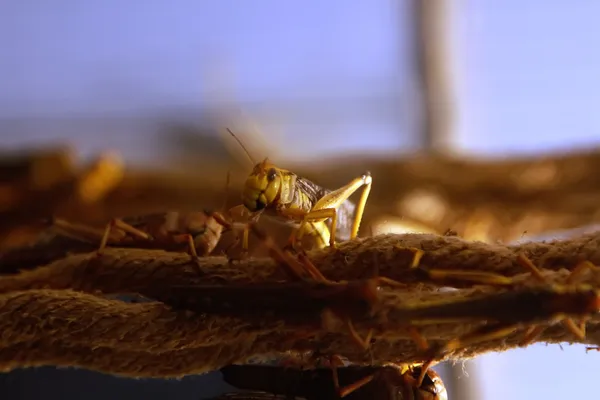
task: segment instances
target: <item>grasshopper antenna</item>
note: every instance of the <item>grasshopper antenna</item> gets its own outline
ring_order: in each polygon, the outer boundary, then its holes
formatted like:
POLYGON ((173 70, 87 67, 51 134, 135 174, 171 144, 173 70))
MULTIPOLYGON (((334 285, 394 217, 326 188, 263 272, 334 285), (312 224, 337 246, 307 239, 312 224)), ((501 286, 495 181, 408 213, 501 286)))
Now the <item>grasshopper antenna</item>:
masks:
POLYGON ((255 165, 256 163, 251 155, 240 139, 228 128, 226 128, 226 129, 231 136, 235 139, 244 151, 247 156, 252 163, 252 165, 255 165))

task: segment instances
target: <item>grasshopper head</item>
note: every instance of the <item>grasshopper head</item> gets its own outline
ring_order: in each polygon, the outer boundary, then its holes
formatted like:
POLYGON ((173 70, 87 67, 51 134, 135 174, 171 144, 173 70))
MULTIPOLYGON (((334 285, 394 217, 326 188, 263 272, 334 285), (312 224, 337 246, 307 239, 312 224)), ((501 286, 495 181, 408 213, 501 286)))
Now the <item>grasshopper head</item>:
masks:
POLYGON ((261 211, 278 199, 280 192, 282 178, 281 177, 281 171, 266 159, 256 165, 246 181, 242 193, 242 199, 243 203, 248 210, 252 212, 261 211))
POLYGON ((422 366, 412 365, 397 366, 400 380, 392 378, 391 383, 398 391, 399 396, 395 398, 403 399, 426 400, 448 400, 447 390, 440 376, 434 370, 430 369, 426 372, 422 383, 417 388, 417 380, 421 372, 422 366))
POLYGON ((448 398, 447 391, 443 382, 441 378, 435 371, 429 370, 425 376, 425 378, 423 382, 419 388, 415 388, 415 399, 424 400, 447 400, 448 398))

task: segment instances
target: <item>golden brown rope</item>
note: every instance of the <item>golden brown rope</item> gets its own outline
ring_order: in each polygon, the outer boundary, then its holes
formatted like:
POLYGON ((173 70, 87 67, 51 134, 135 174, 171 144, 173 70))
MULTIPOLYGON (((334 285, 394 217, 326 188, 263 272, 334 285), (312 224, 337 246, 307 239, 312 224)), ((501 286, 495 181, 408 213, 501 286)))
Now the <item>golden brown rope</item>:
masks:
MULTIPOLYGON (((344 242, 335 250, 326 249, 309 253, 309 257, 327 278, 334 280, 348 280, 372 277, 376 266, 380 275, 406 283, 433 283, 420 272, 410 268, 415 253, 409 248, 423 249, 424 253, 419 265, 426 269, 459 269, 500 273, 507 276, 514 276, 527 272, 516 261, 516 254, 521 252, 528 256, 536 265, 547 270, 573 269, 582 259, 600 265, 600 232, 572 239, 541 243, 530 243, 508 246, 466 241, 456 237, 448 237, 425 234, 384 235, 344 242)), ((73 255, 54 262, 44 267, 14 275, 0 278, 0 292, 40 288, 72 288, 78 290, 89 288, 111 293, 139 291, 153 283, 169 285, 234 282, 258 282, 281 280, 285 277, 274 261, 267 258, 252 259, 231 264, 223 257, 203 257, 199 263, 205 274, 200 276, 187 254, 156 250, 124 249, 106 249, 100 257, 95 253, 73 255)))
MULTIPOLYGON (((357 361, 374 361, 417 362, 423 358, 402 324, 385 326, 376 332, 370 354, 358 349, 345 330, 326 332, 321 326, 320 314, 307 314, 300 324, 291 322, 300 317, 291 315, 276 320, 255 313, 231 317, 203 315, 172 311, 161 303, 129 304, 97 296, 93 293, 152 293, 178 285, 278 281, 286 278, 272 260, 263 258, 230 264, 222 257, 205 257, 199 263, 205 274, 199 275, 187 254, 135 249, 107 249, 101 256, 95 253, 73 255, 44 267, 0 278, 0 368, 8 369, 31 365, 71 365, 131 376, 175 376, 212 370, 228 363, 275 352, 319 350, 343 355, 357 361)), ((583 258, 599 264, 598 234, 552 243, 529 243, 517 246, 505 246, 468 242, 455 237, 410 234, 406 235, 385 235, 343 243, 335 250, 327 249, 310 253, 310 258, 325 275, 332 279, 358 279, 372 276, 377 266, 381 275, 409 283, 432 283, 409 268, 414 254, 410 247, 426 251, 420 263, 424 268, 463 269, 498 272, 511 276, 525 273, 515 260, 516 253, 523 252, 546 269, 545 273, 564 276, 566 271, 551 271, 562 268, 571 269, 583 258)), ((440 298, 451 299, 478 296, 481 290, 469 289, 439 293, 421 290, 419 286, 411 285, 398 292, 398 300, 378 309, 382 316, 395 308, 440 298)), ((421 327, 423 335, 432 342, 443 342, 468 332, 480 323, 427 324, 421 327)), ((487 342, 454 352, 448 356, 469 357, 489 351, 501 351, 516 346, 523 335, 522 330, 507 339, 487 342)), ((574 342, 573 336, 561 326, 555 326, 538 338, 540 342, 574 342)), ((600 343, 599 321, 595 319, 588 324, 587 343, 600 343)), ((363 336, 377 317, 358 317, 355 324, 363 336)), ((597 271, 584 277, 586 282, 600 288, 597 271)))
MULTIPOLYGON (((158 302, 135 304, 130 304, 117 300, 112 300, 68 290, 36 290, 33 291, 12 292, 0 295, 0 345, 9 346, 23 342, 38 340, 42 338, 62 341, 74 344, 89 345, 156 352, 233 342, 241 335, 248 335, 249 324, 231 318, 198 316, 191 313, 171 311, 168 307, 158 302)), ((278 328, 275 324, 270 328, 265 324, 260 329, 267 334, 278 328)))
MULTIPOLYGON (((134 377, 146 377, 177 378, 189 375, 209 372, 223 366, 240 360, 239 355, 262 352, 266 359, 279 347, 277 342, 273 342, 274 351, 245 341, 237 342, 224 346, 199 347, 159 353, 77 345, 39 340, 31 342, 20 343, 8 347, 0 348, 0 371, 6 372, 19 368, 51 365, 61 367, 79 367, 115 375, 134 377)), ((386 351, 403 355, 398 361, 411 361, 411 356, 414 352, 414 346, 408 341, 391 343, 382 341, 374 345, 374 353, 376 358, 384 355, 386 351)), ((504 351, 514 347, 516 340, 521 338, 513 337, 504 342, 500 341, 488 342, 480 346, 475 346, 460 356, 467 358, 488 351, 504 351)), ((543 339, 548 342, 562 342, 563 336, 551 328, 544 335, 543 339)), ((591 334, 599 336, 598 329, 594 328, 591 334)))
MULTIPOLYGON (((164 306, 156 304, 128 304, 70 291, 34 290, 2 295, 2 308, 6 310, 6 303, 12 303, 14 316, 6 312, 2 316, 2 341, 0 345, 0 369, 5 371, 19 367, 46 365, 75 366, 128 376, 168 377, 210 371, 233 362, 241 362, 249 358, 292 350, 305 351, 317 348, 323 351, 346 355, 355 360, 369 362, 370 355, 358 349, 355 343, 349 340, 346 332, 325 334, 317 328, 313 328, 314 338, 299 336, 297 330, 282 323, 269 324, 214 317, 184 316, 180 313, 167 311, 164 306)), ((406 333, 398 331, 378 336, 370 351, 376 362, 393 361, 401 362, 422 361, 414 344, 406 333)), ((501 351, 515 347, 522 336, 521 332, 503 340, 489 341, 455 353, 454 356, 469 357, 488 351, 501 351)), ((424 326, 421 332, 430 338, 444 341, 471 330, 476 325, 461 323, 424 326)), ((557 326, 546 331, 537 341, 544 342, 572 341, 571 336, 557 326)), ((600 329, 596 323, 588 324, 589 341, 600 341, 600 329)))

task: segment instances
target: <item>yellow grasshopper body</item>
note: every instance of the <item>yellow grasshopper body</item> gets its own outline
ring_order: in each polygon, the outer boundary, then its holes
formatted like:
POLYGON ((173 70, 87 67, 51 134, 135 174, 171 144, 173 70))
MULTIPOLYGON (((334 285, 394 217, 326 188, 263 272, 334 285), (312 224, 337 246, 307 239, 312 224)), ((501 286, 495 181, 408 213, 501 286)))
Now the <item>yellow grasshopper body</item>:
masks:
MULTIPOLYGON (((354 179, 346 185, 333 191, 323 188, 309 180, 301 177, 288 170, 277 167, 266 159, 256 164, 246 181, 242 193, 242 205, 237 207, 243 207, 256 217, 262 214, 268 215, 298 227, 289 240, 292 245, 306 234, 318 237, 317 247, 335 246, 335 238, 345 240, 352 239, 357 236, 366 203, 370 190, 372 179, 368 172, 359 177, 354 179), (348 201, 349 197, 361 187, 365 187, 357 206, 348 201), (328 219, 332 219, 330 225, 326 223, 328 219)), ((244 234, 244 250, 247 250, 248 230, 244 234)))

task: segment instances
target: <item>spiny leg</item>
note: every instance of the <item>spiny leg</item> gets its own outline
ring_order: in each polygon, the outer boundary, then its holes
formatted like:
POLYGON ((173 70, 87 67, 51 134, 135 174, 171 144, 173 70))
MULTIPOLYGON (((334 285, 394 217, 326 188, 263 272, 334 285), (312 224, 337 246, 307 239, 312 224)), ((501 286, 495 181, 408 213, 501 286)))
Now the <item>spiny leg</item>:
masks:
MULTIPOLYGON (((378 371, 363 378, 343 388, 338 391, 339 396, 342 398, 365 386, 367 384, 371 382, 382 371, 378 371)), ((406 369, 402 369, 398 372, 404 384, 413 387, 413 386, 418 388, 417 384, 417 380, 411 375, 413 366, 406 369)), ((414 399, 412 392, 410 392, 405 394, 406 399, 414 399)), ((417 398, 420 399, 421 397, 417 398)))
MULTIPOLYGON (((315 351, 311 358, 316 365, 321 358, 325 358, 328 363, 325 365, 328 365, 332 372, 332 378, 335 391, 340 398, 343 398, 362 387, 374 379, 375 375, 374 373, 353 383, 344 387, 340 386, 338 370, 338 367, 342 367, 347 364, 341 356, 335 355, 324 356, 315 351)), ((290 366, 297 368, 296 362, 290 366)))
MULTIPOLYGON (((411 388, 415 388, 419 389, 419 386, 417 385, 418 379, 413 376, 414 372, 414 367, 417 366, 422 368, 422 364, 412 364, 405 369, 401 370, 401 378, 405 385, 406 386, 411 388)), ((405 388, 405 397, 409 398, 413 398, 413 393, 409 392, 407 388, 405 388)), ((429 366, 428 368, 428 369, 432 366, 429 366)), ((428 374, 426 373, 425 377, 428 374)))
POLYGON ((369 350, 371 340, 373 333, 373 329, 370 330, 366 338, 363 339, 356 330, 350 318, 344 315, 340 315, 334 309, 327 307, 322 310, 321 315, 322 324, 325 329, 330 331, 336 328, 332 327, 339 327, 338 323, 341 321, 347 329, 353 342, 363 351, 369 350))
POLYGON ((247 226, 243 231, 242 236, 242 252, 240 257, 243 259, 246 258, 249 252, 249 230, 247 226))
POLYGON ((590 271, 596 270, 599 268, 589 261, 583 261, 578 263, 574 269, 570 273, 566 280, 566 284, 575 284, 577 280, 581 278, 581 277, 585 272, 590 271))
POLYGON ((524 335, 523 339, 519 342, 519 347, 523 347, 527 346, 532 343, 545 331, 546 327, 541 325, 532 325, 527 328, 524 334, 524 335))
POLYGON ((426 339, 414 326, 409 326, 407 330, 409 335, 411 338, 415 343, 420 350, 424 351, 429 349, 430 347, 427 340, 426 339))
POLYGON ((147 233, 136 228, 120 219, 116 218, 113 219, 107 224, 98 249, 96 254, 101 254, 106 247, 109 239, 111 231, 116 228, 121 230, 141 239, 148 240, 154 239, 147 233))
MULTIPOLYGON (((584 340, 586 337, 586 325, 583 320, 579 325, 574 322, 572 318, 567 318, 559 317, 558 319, 565 329, 570 332, 576 337, 580 340, 584 340)), ((524 335, 523 340, 519 342, 519 346, 523 347, 528 345, 532 343, 541 336, 541 335, 547 328, 547 326, 536 324, 528 327, 524 335)))
MULTIPOLYGON (((573 270, 572 269, 565 281, 567 285, 575 284, 577 279, 581 278, 584 273, 590 270, 593 270, 599 268, 589 261, 582 261, 577 264, 573 270)), ((517 255, 517 262, 531 273, 539 282, 544 283, 550 283, 548 279, 544 276, 539 268, 525 255, 521 253, 517 255)))
MULTIPOLYGON (((574 333, 577 337, 581 339, 585 339, 586 334, 586 330, 587 318, 581 318, 579 325, 576 325, 573 320, 565 320, 563 323, 567 329, 574 333)), ((588 261, 584 261, 577 266, 571 273, 567 279, 567 284, 573 284, 584 272, 588 270, 592 270, 597 268, 595 265, 588 261)))
MULTIPOLYGON (((427 269, 421 268, 421 269, 432 281, 440 281, 451 280, 471 282, 479 284, 488 285, 509 286, 514 285, 515 282, 513 278, 492 272, 460 270, 442 269, 427 269)), ((425 253, 423 250, 416 248, 405 248, 400 246, 396 246, 397 249, 402 250, 411 250, 414 254, 410 267, 415 269, 420 267, 420 262, 425 253)))
MULTIPOLYGON (((249 219, 246 221, 244 229, 242 231, 242 250, 241 248, 242 256, 239 258, 244 260, 249 252, 249 242, 250 224, 257 222, 262 212, 258 212, 253 214, 251 214, 249 219)), ((229 208, 225 213, 229 221, 234 221, 234 215, 244 217, 248 216, 248 211, 246 207, 242 204, 229 208)), ((236 245, 239 241, 239 238, 236 237, 236 245)))
POLYGON ((375 278, 379 285, 383 284, 387 285, 391 287, 406 289, 408 285, 402 283, 393 279, 386 277, 377 277, 375 278))
MULTIPOLYGON (((299 261, 304 265, 306 270, 310 272, 311 276, 317 281, 325 283, 333 283, 335 282, 325 277, 320 271, 312 262, 308 257, 305 252, 300 252, 297 256, 299 261)), ((387 277, 379 276, 377 263, 375 260, 374 264, 376 265, 374 277, 368 280, 375 282, 379 286, 383 285, 387 285, 391 287, 400 288, 406 288, 407 285, 387 277)), ((338 283, 345 283, 348 281, 338 281, 338 283)))
POLYGON ((107 225, 104 230, 98 229, 83 225, 71 223, 61 219, 53 219, 53 227, 58 230, 60 234, 79 240, 91 241, 100 239, 100 244, 96 252, 99 256, 107 245, 112 233, 117 229, 124 233, 128 233, 136 237, 146 240, 152 240, 152 237, 148 234, 119 219, 112 219, 107 225))
POLYGON ((342 366, 345 364, 341 358, 341 357, 335 355, 329 357, 329 361, 332 372, 332 376, 334 387, 336 391, 341 398, 346 396, 343 391, 344 389, 340 388, 339 378, 338 371, 338 366, 342 366))
POLYGON ((223 229, 233 229, 233 224, 229 223, 219 212, 211 212, 204 210, 204 230, 195 237, 188 233, 171 235, 171 239, 176 243, 186 244, 188 248, 187 251, 190 255, 193 263, 197 266, 198 272, 203 273, 201 266, 200 256, 198 253, 198 247, 203 251, 202 255, 204 256, 209 254, 219 241, 223 229), (215 230, 210 226, 215 225, 215 230), (222 229, 216 229, 220 225, 222 229), (196 243, 196 239, 198 239, 198 243, 196 243), (216 244, 211 244, 212 241, 216 244))
POLYGON ((468 333, 458 338, 453 339, 446 343, 443 347, 444 352, 456 350, 487 341, 505 338, 517 331, 519 328, 519 324, 496 324, 492 325, 487 325, 468 333))
MULTIPOLYGON (((334 208, 329 208, 325 209, 313 210, 305 214, 302 222, 300 226, 292 236, 290 241, 292 245, 301 240, 306 232, 309 230, 308 226, 313 226, 317 232, 321 233, 317 226, 318 223, 324 223, 325 219, 331 218, 331 226, 329 230, 329 241, 328 245, 333 248, 335 245, 335 238, 337 226, 337 210, 334 208)), ((323 234, 318 235, 323 237, 323 234)))
MULTIPOLYGON (((422 351, 430 351, 431 347, 428 342, 426 338, 413 326, 409 326, 407 330, 411 338, 416 344, 418 349, 422 351)), ((423 381, 427 375, 428 370, 434 365, 435 361, 435 357, 429 357, 431 358, 421 365, 421 372, 416 380, 413 382, 416 387, 420 387, 423 381)))
POLYGON ((178 243, 186 244, 188 248, 188 252, 192 257, 194 260, 198 260, 199 258, 194 242, 194 240, 191 234, 176 234, 178 235, 173 235, 173 240, 178 243))
POLYGON ((371 188, 372 182, 372 178, 369 172, 367 172, 361 176, 354 179, 346 185, 329 193, 321 198, 317 202, 313 207, 311 211, 320 210, 331 208, 336 209, 350 197, 354 193, 360 188, 364 187, 361 197, 357 205, 350 237, 350 239, 354 239, 358 234, 358 232, 366 204, 371 188))
POLYGON ((240 224, 232 222, 225 217, 224 217, 222 213, 205 210, 203 212, 207 220, 212 218, 215 222, 222 226, 225 231, 230 230, 234 230, 235 228, 240 226, 240 224))
POLYGON ((518 329, 518 325, 495 324, 491 326, 484 326, 462 336, 449 341, 434 351, 432 356, 423 364, 421 372, 417 380, 417 387, 421 387, 429 369, 434 363, 436 358, 444 354, 461 348, 465 348, 482 342, 504 338, 512 334, 518 329))
POLYGON ((172 240, 177 243, 186 244, 188 247, 188 253, 191 257, 191 262, 195 264, 198 272, 202 275, 204 272, 201 267, 201 261, 199 256, 198 256, 194 240, 191 234, 177 234, 172 236, 172 240))
MULTIPOLYGON (((541 334, 549 327, 542 325, 536 324, 527 328, 523 340, 519 342, 519 346, 522 347, 528 346, 541 336, 541 334)), ((566 330, 572 333, 576 337, 580 340, 585 340, 586 334, 585 323, 578 325, 570 318, 562 318, 560 321, 566 330)))
MULTIPOLYGON (((511 286, 515 285, 515 279, 497 273, 482 271, 453 270, 449 269, 423 269, 430 279, 439 281, 448 280, 466 281, 484 285, 505 286, 511 286)), ((537 280, 542 283, 547 283, 546 279, 538 268, 532 263, 530 259, 520 253, 517 257, 517 262, 528 271, 537 280)))
POLYGON ((323 248, 328 246, 331 235, 328 227, 324 222, 319 224, 313 223, 315 222, 310 222, 310 226, 314 233, 314 236, 317 236, 318 244, 317 248, 323 248))
MULTIPOLYGON (((575 284, 577 279, 581 278, 581 277, 586 271, 597 269, 597 267, 592 263, 588 261, 582 261, 577 264, 573 270, 572 269, 565 281, 567 285, 575 284)), ((532 276, 534 276, 539 282, 544 283, 550 283, 548 279, 544 276, 539 268, 525 255, 521 253, 522 254, 517 255, 517 260, 519 264, 531 272, 532 276)))
MULTIPOLYGON (((241 258, 243 259, 247 257, 249 253, 249 240, 250 226, 255 224, 260 216, 262 212, 259 212, 250 218, 250 219, 247 223, 243 231, 242 238, 242 253, 241 258)), ((244 207, 244 211, 245 213, 245 209, 244 207)))
MULTIPOLYGON (((516 279, 493 273, 476 271, 446 270, 439 270, 433 269, 425 271, 431 279, 453 279, 470 281, 490 285, 494 285, 511 286, 516 284, 516 279)), ((541 283, 550 284, 548 280, 529 258, 522 254, 518 254, 516 259, 518 263, 528 271, 534 279, 541 283)), ((562 318, 560 321, 565 328, 579 339, 585 338, 585 320, 578 325, 570 318, 562 318)), ((546 327, 539 325, 531 325, 525 332, 524 339, 520 342, 519 346, 525 346, 531 343, 542 334, 546 327)), ((566 283, 571 283, 588 269, 594 267, 590 262, 585 263, 580 263, 571 273, 566 283)))
POLYGON ((306 255, 305 253, 299 253, 298 256, 299 261, 303 264, 314 280, 325 283, 328 282, 332 282, 324 276, 306 255))
POLYGON ((59 218, 53 218, 51 221, 51 227, 58 233, 63 236, 82 241, 89 242, 93 242, 101 239, 104 234, 104 230, 85 225, 73 223, 59 218))
MULTIPOLYGON (((527 256, 522 253, 517 255, 517 262, 524 268, 530 272, 531 276, 541 283, 549 283, 547 279, 532 261, 527 256)), ((545 331, 546 327, 538 324, 529 326, 525 332, 524 337, 519 343, 519 346, 523 347, 529 345, 534 341, 545 331)))
MULTIPOLYGON (((585 319, 581 320, 579 325, 575 323, 572 318, 561 318, 560 321, 566 330, 570 332, 576 337, 581 340, 585 339, 586 335, 586 324, 585 319)), ((530 274, 540 282, 550 284, 549 280, 544 276, 539 268, 525 255, 521 253, 517 257, 517 262, 532 273, 530 274)), ((595 265, 588 261, 584 261, 577 264, 566 279, 566 285, 574 284, 577 279, 587 271, 596 268, 595 265)), ((547 327, 539 325, 533 325, 528 328, 523 339, 519 345, 524 346, 531 344, 534 341, 544 332, 547 327)))
POLYGON ((356 344, 362 349, 366 351, 370 348, 370 344, 373 334, 373 329, 370 329, 367 337, 363 339, 358 333, 355 328, 352 322, 349 318, 345 318, 345 322, 350 333, 351 337, 356 344))
POLYGON ((319 236, 319 241, 318 248, 326 247, 330 242, 331 237, 329 229, 324 222, 329 216, 315 220, 307 219, 307 216, 313 211, 306 212, 300 209, 294 208, 282 208, 277 211, 280 216, 295 221, 300 221, 298 227, 292 230, 292 232, 284 249, 287 250, 298 250, 297 243, 301 241, 302 237, 309 232, 314 236, 319 236))
POLYGON ((335 237, 337 226, 337 208, 349 198, 354 193, 360 188, 364 187, 361 197, 357 205, 351 230, 350 239, 353 239, 357 237, 365 206, 371 189, 372 178, 368 172, 354 179, 346 185, 325 195, 314 204, 310 212, 305 214, 301 225, 298 232, 299 236, 303 236, 303 226, 308 222, 322 222, 329 218, 332 219, 329 242, 331 247, 335 247, 335 237))
MULTIPOLYGON (((316 221, 306 220, 302 217, 303 220, 298 228, 293 230, 285 249, 291 249, 297 251, 301 251, 305 249, 301 246, 301 239, 308 234, 313 237, 313 239, 317 241, 315 248, 322 249, 330 245, 332 236, 329 227, 325 224, 325 220, 316 221)), ((334 208, 334 212, 336 212, 334 208)))
POLYGON ((357 237, 360 226, 368 198, 371 190, 372 178, 369 172, 366 172, 361 178, 365 187, 362 193, 356 208, 355 215, 351 232, 350 239, 353 239, 357 237))
MULTIPOLYGON (((309 271, 312 276, 316 281, 326 283, 333 283, 337 282, 329 279, 324 276, 320 271, 312 262, 304 252, 302 252, 297 255, 299 261, 303 263, 307 271, 309 271)), ((379 276, 377 270, 373 278, 369 278, 368 281, 373 282, 377 285, 375 286, 387 285, 391 287, 405 289, 407 285, 388 277, 379 276)), ((347 283, 347 281, 337 281, 339 283, 347 283)))
MULTIPOLYGON (((373 277, 370 279, 377 283, 378 286, 381 286, 382 284, 397 288, 403 288, 403 289, 407 287, 407 285, 397 281, 388 277, 380 276, 379 273, 379 262, 376 253, 373 253, 373 277)), ((413 263, 415 262, 415 258, 420 259, 422 255, 418 254, 418 252, 424 253, 423 251, 414 249, 418 251, 414 254, 413 263)))
POLYGON ((512 278, 491 272, 479 271, 451 270, 441 269, 422 269, 432 281, 442 281, 453 280, 463 282, 470 282, 483 285, 504 286, 510 286, 514 285, 514 281, 512 278))
POLYGON ((533 277, 541 283, 549 283, 547 278, 543 275, 541 271, 527 256, 522 253, 517 255, 517 262, 524 268, 530 272, 533 277))
POLYGON ((194 245, 199 256, 208 256, 213 252, 220 242, 225 231, 226 227, 213 216, 220 214, 218 213, 214 213, 211 217, 205 219, 203 232, 192 234, 194 245))
MULTIPOLYGON (((222 229, 228 229, 232 230, 233 228, 232 223, 228 222, 233 220, 231 213, 231 209, 228 209, 227 206, 229 198, 230 189, 231 171, 228 170, 226 176, 226 181, 224 190, 223 203, 221 207, 221 212, 204 212, 207 218, 212 218, 224 228, 222 229)), ((232 247, 240 241, 236 233, 236 238, 233 244, 225 251, 227 252, 232 247)))
POLYGON ((281 250, 274 242, 272 238, 257 227, 256 224, 249 224, 248 227, 269 250, 272 258, 282 266, 289 277, 294 280, 305 280, 304 275, 307 274, 314 280, 319 281, 319 278, 314 275, 314 271, 306 268, 306 265, 294 258, 289 252, 281 250))
POLYGON ((270 251, 272 256, 283 265, 284 265, 294 279, 303 279, 303 273, 308 274, 311 280, 323 283, 334 283, 334 282, 326 278, 303 252, 299 253, 297 261, 289 251, 280 249, 275 244, 272 238, 257 228, 256 224, 249 225, 253 232, 267 247, 270 251))
MULTIPOLYGON (((233 260, 228 254, 230 250, 240 242, 240 239, 238 231, 242 231, 244 236, 245 244, 242 250, 245 254, 247 253, 248 243, 249 224, 233 222, 232 214, 231 210, 238 209, 243 209, 244 205, 234 207, 231 209, 224 212, 224 213, 205 210, 204 213, 207 219, 211 218, 216 222, 223 227, 222 234, 228 231, 233 231, 235 234, 234 242, 224 250, 224 254, 228 256, 230 262, 233 260), (227 217, 224 216, 225 213, 227 217)), ((238 258, 241 259, 245 258, 245 255, 238 258)))
POLYGON ((421 249, 414 247, 409 247, 405 249, 407 249, 413 252, 413 260, 412 258, 411 263, 410 268, 415 268, 419 267, 422 258, 425 254, 425 251, 421 249))
POLYGON ((238 258, 230 257, 229 253, 232 249, 240 243, 240 237, 236 235, 234 238, 233 242, 224 249, 221 252, 222 255, 227 257, 229 262, 231 263, 236 260, 238 260, 238 258))
POLYGON ((340 398, 344 398, 372 381, 376 377, 375 373, 367 376, 353 383, 342 388, 341 389, 338 382, 337 387, 338 394, 340 398))
POLYGON ((563 326, 575 336, 580 340, 584 340, 586 337, 586 325, 585 321, 581 321, 579 325, 575 323, 573 319, 571 318, 567 318, 562 321, 563 326))

